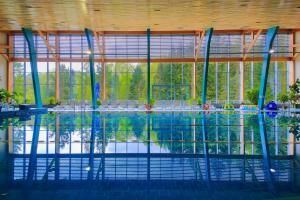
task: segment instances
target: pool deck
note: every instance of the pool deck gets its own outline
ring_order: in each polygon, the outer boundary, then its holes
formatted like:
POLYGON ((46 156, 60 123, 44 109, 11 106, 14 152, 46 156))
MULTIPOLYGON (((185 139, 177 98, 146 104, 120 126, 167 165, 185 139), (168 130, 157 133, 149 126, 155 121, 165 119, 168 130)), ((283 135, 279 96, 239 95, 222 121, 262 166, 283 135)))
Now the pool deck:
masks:
MULTIPOLYGON (((64 109, 58 108, 49 108, 48 111, 53 112, 90 112, 94 111, 103 112, 229 112, 238 112, 251 113, 255 113, 259 111, 257 110, 251 110, 235 109, 231 110, 217 109, 205 110, 198 108, 191 107, 187 107, 181 108, 183 107, 173 108, 155 108, 155 107, 151 110, 150 111, 144 108, 101 108, 101 107, 97 109, 87 108, 82 108, 80 107, 76 108, 72 107, 74 108, 62 108, 64 109)), ((294 109, 290 108, 292 109, 281 109, 273 111, 267 110, 261 110, 261 112, 268 112, 289 113, 300 113, 300 109, 294 109)))

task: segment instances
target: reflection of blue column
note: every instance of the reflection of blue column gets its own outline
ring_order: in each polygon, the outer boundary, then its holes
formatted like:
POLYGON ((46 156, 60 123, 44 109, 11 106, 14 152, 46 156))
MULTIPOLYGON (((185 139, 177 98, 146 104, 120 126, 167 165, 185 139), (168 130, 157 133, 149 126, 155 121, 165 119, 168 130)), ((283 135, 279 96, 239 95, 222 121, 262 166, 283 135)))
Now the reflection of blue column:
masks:
POLYGON ((260 112, 258 117, 259 119, 259 127, 261 140, 263 157, 264 169, 265 178, 267 182, 269 189, 272 193, 275 193, 275 190, 273 182, 273 175, 271 171, 271 163, 269 149, 267 136, 265 124, 264 117, 265 116, 261 113, 260 112))
POLYGON ((210 179, 211 175, 210 168, 209 151, 208 146, 208 136, 206 124, 206 115, 204 114, 202 114, 202 129, 203 145, 203 150, 205 162, 205 166, 206 170, 205 169, 206 175, 206 179, 207 185, 210 189, 210 179))
POLYGON ((41 121, 41 115, 38 114, 36 115, 35 116, 34 126, 32 139, 31 150, 30 155, 28 168, 27 179, 29 185, 32 183, 34 175, 34 172, 36 172, 37 166, 37 152, 39 136, 39 133, 41 121))
POLYGON ((93 112, 92 115, 92 125, 91 129, 90 144, 90 150, 89 161, 89 165, 88 180, 93 180, 94 168, 94 156, 95 140, 96 124, 97 119, 96 119, 97 117, 95 112, 93 112))
POLYGON ((102 181, 105 180, 105 149, 106 141, 105 143, 106 139, 106 124, 105 115, 103 118, 103 127, 102 131, 103 129, 102 136, 102 158, 101 162, 102 166, 102 181))
POLYGON ((94 46, 93 35, 92 31, 86 28, 85 31, 86 36, 88 44, 89 50, 89 54, 90 72, 91 83, 92 99, 92 105, 93 109, 96 109, 96 96, 95 81, 96 77, 95 79, 94 61, 94 46))
POLYGON ((40 90, 40 85, 38 73, 37 64, 37 59, 36 52, 34 46, 33 34, 31 29, 26 28, 22 28, 23 33, 28 45, 30 59, 31 71, 33 86, 35 98, 35 102, 37 107, 40 108, 42 107, 42 102, 40 90))
POLYGON ((205 104, 206 102, 207 85, 207 81, 208 71, 209 61, 210 47, 211 39, 213 32, 213 28, 210 28, 206 31, 205 42, 206 47, 205 45, 204 64, 203 74, 202 85, 202 104, 205 104))
POLYGON ((147 114, 147 142, 148 140, 147 145, 147 156, 148 154, 147 159, 147 180, 150 181, 150 160, 151 162, 150 157, 150 152, 151 154, 150 150, 151 152, 150 145, 151 144, 150 141, 151 137, 150 136, 150 114, 147 114))
POLYGON ((259 96, 258 107, 261 111, 263 109, 265 97, 267 81, 268 77, 269 66, 271 57, 271 55, 270 51, 272 47, 274 39, 278 31, 279 26, 274 26, 276 27, 269 28, 266 37, 266 41, 264 51, 264 57, 262 69, 261 73, 260 86, 259 96))

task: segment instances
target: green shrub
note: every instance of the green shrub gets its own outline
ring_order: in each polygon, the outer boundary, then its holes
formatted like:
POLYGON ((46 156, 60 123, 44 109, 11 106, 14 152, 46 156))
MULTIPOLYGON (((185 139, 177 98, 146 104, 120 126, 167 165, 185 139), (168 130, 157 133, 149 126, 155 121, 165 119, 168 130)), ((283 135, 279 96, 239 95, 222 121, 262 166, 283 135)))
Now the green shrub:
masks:
POLYGON ((197 105, 202 105, 202 101, 201 98, 197 98, 197 105))
POLYGON ((102 103, 100 99, 98 99, 96 103, 97 103, 98 106, 102 105, 102 103))
POLYGON ((259 93, 259 89, 255 88, 252 89, 247 91, 246 94, 247 100, 248 100, 252 103, 250 104, 257 105, 258 103, 259 93))
POLYGON ((155 104, 156 100, 154 99, 150 99, 150 105, 154 106, 153 105, 155 104))
POLYGON ((285 103, 289 101, 289 96, 286 94, 280 94, 278 99, 281 103, 285 103))
POLYGON ((56 100, 55 97, 49 97, 49 99, 48 100, 50 105, 55 105, 56 104, 56 100))
POLYGON ((7 103, 10 97, 11 99, 12 95, 5 89, 0 89, 0 103, 7 103))
POLYGON ((295 104, 299 103, 300 97, 300 81, 298 78, 297 81, 293 84, 289 86, 289 93, 288 97, 291 103, 291 104, 295 105, 295 104))

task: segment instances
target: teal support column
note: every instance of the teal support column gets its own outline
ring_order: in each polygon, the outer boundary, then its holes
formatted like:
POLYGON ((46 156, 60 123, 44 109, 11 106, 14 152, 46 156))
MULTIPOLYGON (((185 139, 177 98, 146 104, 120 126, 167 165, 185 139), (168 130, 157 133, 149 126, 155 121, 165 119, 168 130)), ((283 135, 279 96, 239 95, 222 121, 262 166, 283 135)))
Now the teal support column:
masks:
POLYGON ((33 85, 35 100, 36 106, 37 108, 41 108, 42 106, 42 102, 40 90, 40 85, 38 73, 37 64, 37 57, 36 52, 34 46, 33 34, 31 29, 27 28, 22 28, 22 31, 27 42, 29 51, 30 60, 31 68, 31 72, 33 85))
POLYGON ((150 49, 150 38, 151 34, 150 29, 147 29, 147 103, 149 106, 150 102, 150 66, 151 62, 150 49))
POLYGON ((89 56, 90 70, 91 88, 92 96, 92 105, 93 109, 96 109, 97 106, 96 101, 96 95, 95 78, 94 61, 94 45, 93 34, 91 30, 86 28, 85 27, 85 32, 88 44, 89 52, 88 51, 89 56))
POLYGON ((270 65, 271 53, 270 51, 272 47, 274 39, 278 31, 279 27, 277 26, 276 26, 268 29, 266 36, 266 41, 264 49, 264 53, 263 64, 261 73, 260 86, 259 94, 258 107, 261 111, 263 109, 264 105, 265 96, 266 90, 267 81, 268 77, 269 65, 270 65))
POLYGON ((209 61, 210 47, 211 39, 213 32, 213 28, 208 28, 206 32, 205 39, 206 43, 205 41, 206 47, 205 45, 204 64, 203 74, 202 85, 202 104, 205 104, 206 102, 207 85, 207 81, 208 71, 209 61))

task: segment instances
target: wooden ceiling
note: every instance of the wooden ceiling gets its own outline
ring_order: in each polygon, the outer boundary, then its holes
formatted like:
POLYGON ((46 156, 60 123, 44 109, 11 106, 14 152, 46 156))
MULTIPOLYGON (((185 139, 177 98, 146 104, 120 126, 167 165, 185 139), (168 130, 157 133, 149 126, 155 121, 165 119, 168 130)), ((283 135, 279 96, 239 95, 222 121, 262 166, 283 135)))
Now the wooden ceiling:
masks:
POLYGON ((0 0, 0 30, 19 30, 23 27, 30 27, 35 30, 81 30, 86 27, 99 31, 103 30, 124 31, 144 30, 149 27, 153 30, 197 30, 209 27, 213 27, 220 30, 235 29, 264 29, 274 25, 278 25, 282 28, 300 28, 300 0, 194 0, 0 0))

